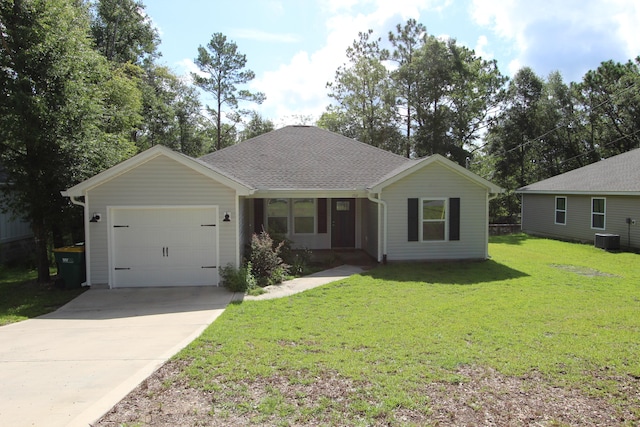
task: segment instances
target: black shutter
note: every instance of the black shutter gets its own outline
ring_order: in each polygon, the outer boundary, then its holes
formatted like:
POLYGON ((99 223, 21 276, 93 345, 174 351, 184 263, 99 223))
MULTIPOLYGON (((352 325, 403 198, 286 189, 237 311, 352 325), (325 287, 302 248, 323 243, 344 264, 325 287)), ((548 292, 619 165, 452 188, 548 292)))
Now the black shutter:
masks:
POLYGON ((317 201, 317 213, 318 223, 317 228, 318 228, 317 232, 320 234, 327 234, 327 198, 318 198, 317 201))
POLYGON ((415 198, 409 198, 408 201, 408 214, 407 218, 408 224, 408 241, 419 241, 419 199, 415 198))
POLYGON ((460 198, 449 198, 449 241, 456 241, 460 240, 460 198))
POLYGON ((263 231, 264 227, 264 199, 253 199, 254 207, 254 233, 259 234, 263 231))

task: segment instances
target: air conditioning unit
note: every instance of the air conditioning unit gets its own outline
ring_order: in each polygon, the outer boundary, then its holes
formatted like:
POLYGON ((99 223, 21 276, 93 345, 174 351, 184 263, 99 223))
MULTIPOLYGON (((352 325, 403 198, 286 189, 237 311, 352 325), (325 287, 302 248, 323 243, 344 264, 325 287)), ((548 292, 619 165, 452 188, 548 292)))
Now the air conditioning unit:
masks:
POLYGON ((620 250, 620 236, 615 234, 595 234, 595 247, 607 250, 620 250))

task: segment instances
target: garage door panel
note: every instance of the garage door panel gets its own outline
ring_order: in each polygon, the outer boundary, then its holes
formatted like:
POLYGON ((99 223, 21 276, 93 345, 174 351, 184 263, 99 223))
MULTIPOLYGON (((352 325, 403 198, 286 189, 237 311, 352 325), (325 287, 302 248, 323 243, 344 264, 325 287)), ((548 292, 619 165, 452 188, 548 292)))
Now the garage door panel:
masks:
POLYGON ((129 208, 114 209, 112 213, 113 235, 112 247, 113 267, 113 285, 118 287, 153 286, 207 285, 218 284, 217 253, 217 208, 177 208, 129 208))

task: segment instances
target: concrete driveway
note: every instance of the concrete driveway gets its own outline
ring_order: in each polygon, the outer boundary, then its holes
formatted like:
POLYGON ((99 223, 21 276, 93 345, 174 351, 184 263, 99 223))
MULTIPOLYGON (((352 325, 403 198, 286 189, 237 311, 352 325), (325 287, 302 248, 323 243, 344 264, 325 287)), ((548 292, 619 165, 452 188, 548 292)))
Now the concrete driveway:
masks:
POLYGON ((100 290, 91 289, 57 311, 35 319, 0 327, 0 426, 87 426, 101 416, 167 360, 194 339, 222 313, 234 295, 224 288, 202 287, 100 290))

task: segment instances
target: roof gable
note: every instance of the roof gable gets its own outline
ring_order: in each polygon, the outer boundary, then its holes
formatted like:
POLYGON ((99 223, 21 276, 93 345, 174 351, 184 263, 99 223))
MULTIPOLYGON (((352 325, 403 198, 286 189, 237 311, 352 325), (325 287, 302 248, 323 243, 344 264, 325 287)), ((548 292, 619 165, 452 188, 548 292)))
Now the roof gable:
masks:
POLYGON ((491 193, 502 193, 503 189, 452 161, 438 154, 413 161, 400 167, 386 175, 380 180, 370 187, 371 191, 376 193, 380 191, 384 188, 423 168, 435 163, 440 164, 450 170, 460 175, 479 186, 484 187, 491 193))
POLYGON ((640 149, 635 149, 595 163, 519 188, 517 193, 539 193, 612 194, 640 194, 640 149))
POLYGON ((200 160, 217 168, 229 176, 246 183, 257 189, 269 190, 363 190, 390 172, 403 165, 411 163, 409 159, 338 134, 312 126, 287 126, 201 157, 200 160))
POLYGON ((124 161, 62 192, 63 195, 69 197, 79 197, 84 195, 86 191, 91 189, 117 177, 159 156, 165 156, 193 170, 232 188, 244 195, 251 194, 252 190, 249 186, 241 182, 228 177, 223 173, 211 166, 185 155, 175 152, 168 148, 160 145, 155 146, 124 161))

